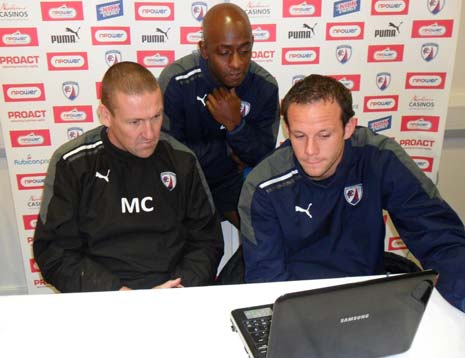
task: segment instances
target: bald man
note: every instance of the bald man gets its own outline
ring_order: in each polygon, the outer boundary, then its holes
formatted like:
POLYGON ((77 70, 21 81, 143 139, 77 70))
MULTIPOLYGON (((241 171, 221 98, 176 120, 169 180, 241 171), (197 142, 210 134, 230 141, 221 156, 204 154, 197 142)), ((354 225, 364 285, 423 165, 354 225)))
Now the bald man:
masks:
POLYGON ((279 124, 279 109, 278 86, 274 77, 263 68, 251 60, 254 39, 249 19, 243 10, 235 4, 223 3, 212 7, 205 15, 202 26, 203 38, 198 44, 199 51, 184 57, 167 66, 160 75, 159 82, 164 95, 165 115, 164 129, 193 150, 197 155, 212 193, 215 205, 223 217, 239 229, 239 220, 237 212, 238 199, 247 167, 253 167, 275 148, 279 124))

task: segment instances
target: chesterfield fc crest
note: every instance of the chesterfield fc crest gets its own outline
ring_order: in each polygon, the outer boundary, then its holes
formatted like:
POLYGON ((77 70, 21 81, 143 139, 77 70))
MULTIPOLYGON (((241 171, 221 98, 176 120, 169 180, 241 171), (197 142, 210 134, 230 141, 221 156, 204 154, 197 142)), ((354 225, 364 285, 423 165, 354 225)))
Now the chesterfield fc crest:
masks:
POLYGON ((161 180, 162 182, 169 191, 171 191, 175 188, 177 180, 176 179, 176 174, 172 172, 162 172, 160 175, 161 180))
POLYGON ((363 194, 363 188, 362 184, 359 184, 355 185, 344 188, 344 196, 347 202, 351 205, 355 206, 359 203, 362 198, 363 194))
POLYGON ((207 11, 207 3, 202 1, 195 1, 197 2, 193 2, 191 6, 191 13, 194 18, 198 21, 200 22, 204 20, 203 19, 207 11))

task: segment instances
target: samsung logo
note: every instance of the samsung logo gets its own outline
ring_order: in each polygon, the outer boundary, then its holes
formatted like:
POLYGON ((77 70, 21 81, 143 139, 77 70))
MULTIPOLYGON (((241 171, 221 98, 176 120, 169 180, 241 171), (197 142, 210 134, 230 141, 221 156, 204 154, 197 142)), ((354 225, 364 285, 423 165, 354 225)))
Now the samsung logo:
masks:
POLYGON ((366 314, 354 316, 346 317, 340 319, 340 323, 346 323, 355 321, 364 320, 369 318, 369 313, 366 314))

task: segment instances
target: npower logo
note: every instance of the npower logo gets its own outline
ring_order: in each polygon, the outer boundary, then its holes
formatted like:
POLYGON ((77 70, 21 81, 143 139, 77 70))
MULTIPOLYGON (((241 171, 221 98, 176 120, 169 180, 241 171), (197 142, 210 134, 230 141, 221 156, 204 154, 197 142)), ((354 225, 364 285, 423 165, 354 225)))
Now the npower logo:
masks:
POLYGON ((83 12, 83 8, 82 1, 65 1, 55 2, 45 1, 40 3, 41 7, 42 19, 44 21, 73 21, 84 20, 83 12))
POLYGON ((34 130, 20 130, 10 131, 11 144, 13 148, 22 147, 51 146, 50 131, 47 129, 36 129, 34 130))
POLYGON ((440 117, 438 116, 402 116, 401 123, 401 132, 409 131, 430 132, 438 132, 440 117))
POLYGON ((358 74, 346 74, 344 75, 330 75, 330 77, 334 78, 340 82, 348 89, 353 92, 355 91, 359 91, 360 90, 360 86, 361 76, 358 74))
POLYGON ((420 169, 424 172, 432 172, 433 164, 433 158, 431 157, 415 156, 411 156, 411 157, 420 169))
POLYGON ((282 65, 295 65, 314 64, 318 64, 319 60, 320 48, 318 47, 307 47, 303 48, 282 48, 282 65))
POLYGON ((403 61, 404 45, 398 44, 393 44, 389 45, 368 45, 368 55, 367 62, 398 62, 403 61))
POLYGON ((173 50, 168 50, 164 51, 137 51, 137 62, 142 65, 148 68, 162 68, 166 66, 174 61, 175 54, 173 50))
POLYGON ((33 214, 31 215, 23 215, 22 217, 23 225, 25 230, 35 230, 37 224, 38 216, 37 214, 33 214))
POLYGON ((252 32, 254 37, 254 41, 259 42, 275 42, 276 40, 276 24, 254 24, 256 25, 252 25, 252 32))
POLYGON ((202 41, 202 31, 200 27, 181 27, 180 30, 180 43, 183 44, 197 44, 201 39, 202 41))
POLYGON ((6 84, 2 85, 3 89, 4 101, 7 102, 17 102, 40 101, 45 101, 45 91, 43 83, 33 83, 27 84, 6 84))
POLYGON ((398 95, 389 95, 385 96, 364 96, 364 112, 378 112, 387 111, 385 112, 397 111, 398 107, 398 95))
POLYGON ((283 0, 283 17, 321 17, 321 0, 283 0))
POLYGON ((14 47, 35 46, 39 46, 38 41, 37 28, 0 28, 0 47, 14 47))
POLYGON ((371 13, 373 15, 404 15, 408 14, 409 4, 409 0, 372 0, 372 4, 371 13))
POLYGON ((416 20, 413 21, 411 37, 414 38, 446 38, 452 36, 454 20, 416 20))
POLYGON ((91 105, 82 105, 80 106, 53 106, 54 123, 76 123, 93 122, 93 113, 91 105))
POLYGON ((136 20, 141 21, 147 20, 158 21, 174 21, 174 2, 135 2, 135 16, 136 20))
POLYGON ((20 190, 42 189, 44 187, 44 183, 46 175, 46 173, 36 173, 32 174, 17 174, 16 176, 18 188, 20 190))
POLYGON ((446 72, 417 72, 419 73, 411 72, 406 73, 406 78, 405 89, 444 89, 445 85, 446 77, 446 72))
POLYGON ((88 70, 88 60, 86 52, 61 52, 57 53, 47 53, 48 71, 57 71, 80 70, 88 70))
POLYGON ((365 22, 342 22, 340 23, 326 23, 326 40, 359 40, 364 38, 364 30, 365 22))
POLYGON ((127 45, 131 44, 130 31, 130 27, 91 27, 92 39, 92 45, 127 45))

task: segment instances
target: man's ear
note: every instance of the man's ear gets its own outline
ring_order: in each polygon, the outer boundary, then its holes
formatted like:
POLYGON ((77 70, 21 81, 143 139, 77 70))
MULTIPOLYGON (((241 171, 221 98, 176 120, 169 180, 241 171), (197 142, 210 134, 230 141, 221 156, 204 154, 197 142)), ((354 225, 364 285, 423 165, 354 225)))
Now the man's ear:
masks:
POLYGON ((351 137, 355 130, 356 126, 356 121, 355 117, 353 117, 349 119, 349 120, 346 124, 344 130, 344 139, 348 139, 351 137))
POLYGON ((201 56, 206 60, 208 59, 208 55, 206 47, 206 44, 204 40, 202 40, 198 42, 198 46, 199 50, 201 56))
POLYGON ((98 114, 101 122, 104 126, 109 127, 110 127, 111 121, 111 114, 107 107, 105 105, 101 104, 99 104, 98 109, 98 114))

